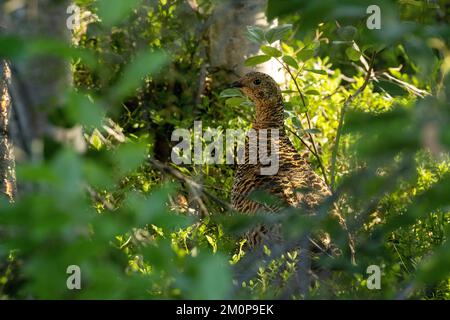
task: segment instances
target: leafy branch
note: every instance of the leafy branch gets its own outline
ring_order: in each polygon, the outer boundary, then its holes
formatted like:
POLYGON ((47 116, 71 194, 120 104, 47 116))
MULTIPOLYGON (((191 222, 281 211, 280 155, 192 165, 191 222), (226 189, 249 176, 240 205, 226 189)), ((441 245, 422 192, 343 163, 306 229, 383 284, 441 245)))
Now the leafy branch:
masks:
MULTIPOLYGON (((299 94, 304 108, 305 108, 305 114, 307 121, 309 129, 312 129, 311 120, 308 112, 306 109, 306 105, 305 98, 299 85, 296 76, 294 76, 288 65, 276 59, 290 75, 299 94)), ((316 144, 313 136, 309 131, 307 133, 312 145, 312 151, 306 144, 296 133, 296 135, 304 145, 308 147, 308 149, 316 158, 319 164, 325 182, 329 187, 329 184, 325 169, 322 162, 317 150, 316 144)))
POLYGON ((338 150, 343 127, 343 123, 345 115, 348 105, 350 105, 359 94, 362 93, 367 86, 371 78, 375 54, 373 54, 370 60, 368 68, 363 83, 354 93, 350 95, 344 103, 340 116, 337 130, 336 139, 332 153, 331 166, 331 184, 330 186, 333 191, 334 189, 336 174, 335 172, 336 168, 336 163, 338 150))

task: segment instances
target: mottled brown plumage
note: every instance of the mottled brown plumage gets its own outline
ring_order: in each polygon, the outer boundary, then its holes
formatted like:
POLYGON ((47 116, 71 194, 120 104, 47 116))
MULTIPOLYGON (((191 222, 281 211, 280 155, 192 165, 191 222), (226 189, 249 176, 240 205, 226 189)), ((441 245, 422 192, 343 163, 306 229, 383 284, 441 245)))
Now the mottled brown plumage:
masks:
MULTIPOLYGON (((280 88, 270 76, 259 72, 251 72, 232 85, 239 88, 255 103, 256 113, 252 127, 257 131, 264 129, 279 129, 279 171, 274 175, 260 175, 261 163, 249 164, 248 153, 257 151, 251 149, 256 147, 246 142, 245 163, 237 166, 234 178, 231 196, 232 205, 237 211, 249 214, 253 214, 259 211, 267 211, 267 206, 249 199, 249 195, 256 190, 264 190, 276 196, 288 206, 308 208, 311 212, 331 193, 328 187, 321 177, 314 172, 306 160, 297 151, 287 136, 284 125, 284 107, 280 88)), ((251 247, 258 245, 266 239, 273 237, 273 232, 269 231, 267 226, 262 226, 252 231, 246 236, 248 243, 251 247)), ((332 213, 336 217, 345 229, 345 221, 335 209, 332 213)), ((323 246, 329 247, 330 243, 328 236, 323 236, 321 240, 323 246)), ((279 206, 270 209, 275 212, 279 210, 279 206)), ((258 144, 267 142, 259 140, 258 144)))

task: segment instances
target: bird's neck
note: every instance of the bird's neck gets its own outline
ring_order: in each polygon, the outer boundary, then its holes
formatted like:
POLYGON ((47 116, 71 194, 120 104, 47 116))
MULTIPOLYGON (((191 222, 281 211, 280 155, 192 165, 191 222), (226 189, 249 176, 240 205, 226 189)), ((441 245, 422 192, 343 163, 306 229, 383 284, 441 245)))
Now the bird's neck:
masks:
POLYGON ((255 103, 256 111, 256 115, 253 124, 253 129, 266 129, 273 128, 284 129, 284 108, 282 98, 280 97, 277 102, 259 102, 255 103))

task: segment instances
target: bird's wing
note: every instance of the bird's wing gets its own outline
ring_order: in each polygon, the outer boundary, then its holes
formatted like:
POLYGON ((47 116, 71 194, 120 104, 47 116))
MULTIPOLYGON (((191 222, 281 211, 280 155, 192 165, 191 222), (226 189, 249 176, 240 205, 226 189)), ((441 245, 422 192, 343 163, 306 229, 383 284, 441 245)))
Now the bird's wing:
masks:
MULTIPOLYGON (((316 208, 328 197, 332 195, 331 191, 321 176, 314 172, 305 160, 299 160, 298 155, 291 157, 293 162, 288 166, 288 170, 280 175, 281 183, 284 187, 283 191, 284 199, 290 206, 297 207, 301 207, 312 211, 316 208)), ((348 236, 349 247, 353 264, 355 259, 354 241, 348 230, 345 219, 343 217, 338 206, 335 202, 329 213, 332 217, 336 219, 344 231, 348 236)), ((330 245, 330 239, 327 234, 323 234, 320 236, 322 244, 326 246, 330 245)))

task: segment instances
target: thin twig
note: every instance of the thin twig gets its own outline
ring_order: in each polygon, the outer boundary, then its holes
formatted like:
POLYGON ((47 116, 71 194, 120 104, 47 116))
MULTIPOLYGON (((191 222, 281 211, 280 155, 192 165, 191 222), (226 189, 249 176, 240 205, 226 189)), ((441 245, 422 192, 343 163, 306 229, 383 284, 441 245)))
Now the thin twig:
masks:
POLYGON ((303 145, 305 145, 310 152, 315 156, 318 161, 319 165, 323 175, 324 179, 328 186, 328 179, 326 173, 326 171, 321 160, 320 156, 313 150, 311 148, 298 134, 293 131, 294 130, 289 129, 289 131, 299 139, 303 145))
POLYGON ((314 156, 316 156, 314 152, 314 150, 312 150, 310 146, 306 143, 304 139, 303 139, 294 131, 290 129, 288 129, 289 131, 290 132, 297 137, 300 141, 310 152, 314 154, 314 156))
MULTIPOLYGON (((308 107, 306 105, 305 98, 296 79, 297 77, 293 75, 292 71, 290 69, 289 65, 283 63, 279 60, 277 58, 277 60, 289 74, 290 75, 299 94, 302 101, 304 108, 308 107)), ((308 136, 311 141, 313 149, 314 150, 313 154, 317 159, 322 169, 324 167, 323 166, 319 155, 316 146, 315 141, 312 134, 308 131, 308 136)), ((310 118, 307 110, 305 110, 305 114, 307 121, 309 130, 310 129, 312 129, 311 120, 310 118)), ((325 182, 329 187, 329 183, 324 169, 322 170, 324 181, 325 179, 325 182)))
POLYGON ((100 202, 103 206, 105 208, 108 210, 113 211, 115 208, 114 204, 112 203, 104 197, 103 197, 90 186, 88 185, 85 186, 85 187, 87 191, 93 200, 100 202))
POLYGON ((408 274, 410 274, 410 272, 403 259, 400 253, 395 244, 396 243, 392 243, 395 250, 400 259, 401 263, 404 267, 408 274))
POLYGON ((148 160, 152 165, 155 168, 160 171, 168 173, 178 180, 186 184, 187 186, 193 193, 198 195, 197 201, 201 200, 198 193, 202 193, 208 197, 212 200, 219 204, 224 208, 230 211, 234 211, 233 210, 232 206, 228 203, 215 196, 202 188, 202 185, 196 182, 188 177, 184 175, 178 170, 172 167, 166 165, 159 161, 154 159, 148 158, 148 160))
POLYGON ((430 93, 424 90, 422 90, 418 88, 413 85, 399 79, 391 75, 387 72, 384 72, 380 75, 389 81, 394 82, 400 85, 404 88, 409 92, 413 93, 413 94, 422 98, 426 96, 430 95, 430 93))
POLYGON ((148 160, 154 167, 163 172, 166 172, 172 175, 172 176, 185 183, 190 192, 192 196, 191 200, 197 203, 198 207, 201 217, 205 217, 209 215, 208 210, 202 200, 200 193, 203 193, 203 190, 201 186, 191 179, 186 177, 179 171, 173 168, 163 164, 163 163, 149 158, 148 160))

